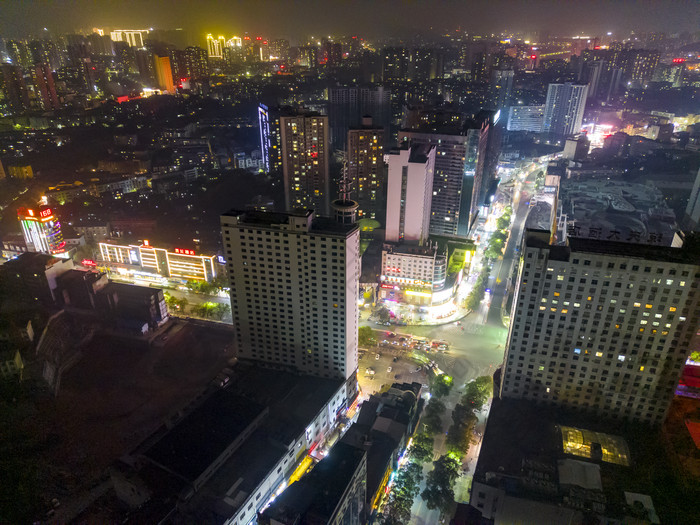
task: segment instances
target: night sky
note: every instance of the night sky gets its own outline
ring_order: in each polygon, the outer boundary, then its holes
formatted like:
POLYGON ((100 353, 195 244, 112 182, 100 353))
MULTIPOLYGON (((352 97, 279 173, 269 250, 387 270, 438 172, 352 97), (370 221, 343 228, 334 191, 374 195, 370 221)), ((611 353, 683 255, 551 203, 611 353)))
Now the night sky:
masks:
POLYGON ((363 35, 371 38, 385 36, 409 36, 422 29, 453 30, 459 27, 476 33, 499 32, 506 29, 527 31, 545 30, 552 35, 621 33, 624 37, 630 31, 663 31, 667 32, 696 31, 700 28, 700 0, 658 0, 537 0, 517 1, 501 0, 455 1, 360 0, 350 1, 289 0, 285 1, 255 0, 232 1, 94 0, 0 0, 0 36, 9 37, 36 35, 45 27, 52 33, 58 34, 95 27, 128 27, 184 28, 195 38, 204 33, 241 34, 246 31, 272 37, 298 37, 326 33, 363 35))

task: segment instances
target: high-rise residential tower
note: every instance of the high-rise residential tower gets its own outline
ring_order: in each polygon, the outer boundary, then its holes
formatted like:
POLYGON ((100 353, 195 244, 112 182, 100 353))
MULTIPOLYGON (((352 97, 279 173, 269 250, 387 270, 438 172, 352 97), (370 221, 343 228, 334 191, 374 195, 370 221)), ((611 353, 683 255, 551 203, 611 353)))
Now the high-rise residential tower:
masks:
POLYGON ((502 397, 519 398, 586 411, 606 417, 658 424, 664 420, 682 369, 690 352, 700 341, 696 335, 700 313, 700 295, 697 286, 700 275, 700 246, 697 239, 687 239, 682 247, 664 247, 574 238, 570 238, 566 246, 549 245, 550 232, 527 230, 522 250, 522 260, 517 279, 500 391, 502 397))
POLYGON ((359 205, 358 213, 360 218, 369 218, 383 221, 385 213, 386 171, 383 158, 383 149, 384 129, 375 127, 371 118, 364 118, 362 127, 348 130, 346 162, 347 160, 347 176, 351 186, 351 190, 359 205))
POLYGON ((388 156, 387 206, 386 215, 386 241, 391 242, 409 241, 422 243, 427 239, 430 232, 430 216, 433 181, 436 159, 437 148, 432 145, 415 145, 399 150, 392 150, 388 156))
POLYGON ((312 208, 317 214, 326 216, 330 213, 329 154, 329 140, 328 117, 308 112, 298 112, 294 114, 280 116, 280 136, 282 151, 282 162, 286 207, 288 211, 300 208, 312 208))
POLYGON ((170 61, 170 57, 164 56, 154 55, 154 66, 156 79, 158 87, 162 90, 172 94, 175 93, 175 89, 170 61))
POLYGON ((569 82, 561 84, 549 84, 545 107, 543 122, 543 133, 549 133, 558 138, 580 132, 584 113, 588 90, 588 84, 574 84, 569 82))
POLYGON ((514 69, 495 69, 491 71, 490 94, 490 107, 495 110, 506 111, 510 104, 511 95, 513 86, 514 69))
POLYGON ((330 138, 332 146, 338 150, 345 150, 348 130, 360 126, 364 116, 371 116, 375 127, 384 129, 384 139, 388 141, 391 121, 391 103, 390 98, 391 94, 389 89, 381 86, 367 87, 349 86, 351 87, 334 87, 329 89, 329 110, 330 138))
POLYGON ((36 64, 33 71, 34 82, 40 97, 40 102, 43 109, 51 111, 59 108, 59 102, 52 73, 47 63, 36 64))
POLYGON ((231 304, 239 358, 281 367, 312 375, 350 379, 354 377, 358 364, 358 290, 360 270, 359 230, 356 224, 341 224, 329 218, 317 217, 311 209, 292 213, 279 213, 235 210, 221 216, 223 241, 230 282, 231 304))

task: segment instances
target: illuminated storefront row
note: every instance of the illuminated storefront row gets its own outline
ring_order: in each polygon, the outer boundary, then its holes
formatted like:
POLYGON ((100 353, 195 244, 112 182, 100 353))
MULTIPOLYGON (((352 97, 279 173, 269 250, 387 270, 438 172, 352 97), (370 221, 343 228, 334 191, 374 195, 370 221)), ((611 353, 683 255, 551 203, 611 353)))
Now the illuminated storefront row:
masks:
POLYGON ((211 281, 217 276, 217 256, 196 255, 194 250, 177 248, 171 251, 151 246, 146 239, 142 245, 120 245, 109 243, 99 243, 100 257, 98 264, 118 271, 124 271, 138 274, 143 273, 177 279, 211 281))

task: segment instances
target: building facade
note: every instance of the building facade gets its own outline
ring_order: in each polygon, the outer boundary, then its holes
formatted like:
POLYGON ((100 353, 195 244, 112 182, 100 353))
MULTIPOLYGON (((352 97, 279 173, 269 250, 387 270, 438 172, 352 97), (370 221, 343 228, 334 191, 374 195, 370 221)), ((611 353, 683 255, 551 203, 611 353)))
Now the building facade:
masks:
POLYGON ((20 208, 18 211, 18 216, 28 251, 44 253, 54 255, 65 253, 65 244, 59 220, 54 214, 51 208, 43 207, 36 210, 28 208, 20 208))
POLYGON ((539 133, 542 131, 545 105, 538 105, 536 106, 513 106, 509 108, 507 127, 507 131, 525 131, 539 133))
POLYGON ((430 211, 430 233, 448 235, 467 235, 469 224, 469 211, 477 164, 480 130, 476 128, 468 128, 463 131, 456 131, 452 133, 428 133, 413 131, 399 131, 399 143, 406 143, 412 145, 435 145, 435 163, 430 211))
POLYGON ((321 215, 328 215, 330 211, 329 156, 329 140, 328 117, 310 113, 299 113, 295 115, 280 116, 280 138, 282 150, 282 162, 286 207, 288 212, 297 208, 311 208, 321 215))
POLYGON ((700 295, 697 288, 700 276, 700 257, 690 241, 682 248, 636 245, 615 242, 570 238, 568 246, 550 246, 549 233, 529 230, 522 249, 523 256, 516 285, 500 395, 506 398, 520 398, 587 411, 607 417, 659 424, 664 420, 683 366, 693 344, 697 345, 697 320, 700 315, 700 295))
POLYGON ((360 272, 359 229, 355 224, 340 224, 330 219, 319 217, 311 210, 292 213, 278 213, 235 210, 221 216, 223 240, 230 284, 233 319, 240 358, 261 362, 318 376, 348 379, 354 376, 358 363, 357 349, 359 276, 360 272))
POLYGON ((131 274, 145 278, 152 277, 180 279, 184 281, 193 280, 211 281, 216 277, 218 264, 216 256, 197 255, 194 250, 176 248, 172 251, 151 246, 147 240, 141 245, 121 245, 103 242, 98 244, 100 257, 97 262, 99 266, 108 268, 120 273, 131 274))
POLYGON ((364 119, 362 128, 349 130, 347 141, 347 176, 351 184, 352 193, 359 205, 358 214, 359 218, 366 218, 383 220, 385 215, 386 169, 383 158, 383 151, 384 129, 372 127, 372 119, 364 119))
POLYGON ((550 133, 556 137, 562 137, 580 132, 588 93, 588 84, 576 84, 568 83, 549 84, 543 119, 543 132, 550 133))
POLYGON ((386 215, 386 241, 391 242, 411 241, 419 243, 427 239, 430 232, 431 202, 437 148, 433 146, 424 146, 416 145, 409 148, 391 151, 387 156, 388 171, 386 215))
MULTIPOLYGON (((400 245, 386 244, 382 252, 382 273, 380 277, 380 298, 407 304, 430 305, 434 303, 433 298, 434 292, 439 292, 445 287, 447 270, 447 257, 433 246, 400 245)), ((451 298, 451 294, 436 294, 437 303, 451 298)))

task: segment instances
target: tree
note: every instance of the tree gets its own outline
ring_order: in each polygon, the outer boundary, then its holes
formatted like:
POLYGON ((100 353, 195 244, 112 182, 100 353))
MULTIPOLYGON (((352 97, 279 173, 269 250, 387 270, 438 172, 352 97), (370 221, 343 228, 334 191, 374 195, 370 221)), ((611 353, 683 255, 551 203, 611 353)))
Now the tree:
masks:
POLYGON ((385 307, 383 307, 378 311, 377 316, 379 318, 380 322, 384 323, 389 322, 390 318, 390 314, 389 310, 385 307))
POLYGON ((490 376, 482 376, 467 384, 461 401, 463 405, 464 405, 472 410, 481 410, 481 409, 491 394, 492 390, 492 380, 490 376))
POLYGON ((229 304, 225 303, 216 303, 213 307, 213 314, 217 316, 219 320, 222 320, 225 315, 231 312, 231 308, 229 304))
POLYGON ((358 342, 360 346, 365 347, 369 346, 376 341, 373 336, 373 331, 371 327, 367 326, 361 326, 358 330, 358 342))
POLYGON ((432 459, 433 457, 434 437, 425 432, 420 432, 415 434, 408 452, 412 459, 418 462, 423 463, 432 459))
POLYGON ((398 472, 391 490, 384 514, 384 519, 383 523, 386 525, 396 525, 405 524, 410 521, 412 504, 415 497, 419 492, 419 486, 422 479, 422 468, 419 463, 410 462, 398 472))
POLYGON ((186 308, 189 303, 189 302, 186 297, 185 299, 184 297, 178 300, 178 305, 180 309, 180 310, 183 314, 186 312, 186 308))
POLYGON ((434 434, 442 431, 442 416, 446 410, 444 403, 433 397, 426 406, 422 417, 422 421, 425 426, 427 433, 434 434))
POLYGON ((449 453, 442 456, 433 463, 434 469, 428 474, 426 482, 426 488, 421 495, 427 506, 430 510, 438 509, 442 512, 448 512, 454 502, 454 492, 453 487, 459 473, 460 463, 459 459, 454 455, 449 453))
POLYGON ((506 230, 508 227, 510 223, 510 216, 508 216, 504 214, 496 220, 496 228, 499 230, 506 230))
POLYGON ((453 378, 446 374, 440 374, 434 378, 432 384, 431 393, 434 397, 439 398, 444 397, 448 395, 452 387, 453 383, 453 378))
POLYGON ((453 424, 449 427, 446 440, 447 450, 456 456, 461 458, 468 452, 471 442, 471 438, 477 422, 477 418, 474 414, 473 410, 468 407, 458 403, 452 413, 453 424))

